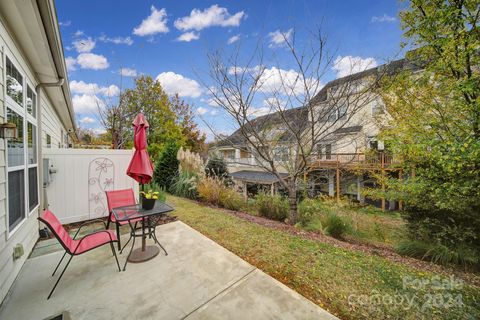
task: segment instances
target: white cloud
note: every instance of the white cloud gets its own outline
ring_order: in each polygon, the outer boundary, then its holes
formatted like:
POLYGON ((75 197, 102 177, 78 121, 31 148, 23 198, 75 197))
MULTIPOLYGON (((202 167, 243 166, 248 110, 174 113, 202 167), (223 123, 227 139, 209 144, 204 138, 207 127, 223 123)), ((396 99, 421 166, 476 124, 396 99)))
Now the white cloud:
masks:
POLYGON ((109 67, 109 64, 107 58, 102 55, 99 55, 91 53, 81 53, 77 58, 76 62, 79 64, 81 68, 86 69, 91 69, 96 70, 105 69, 109 67))
POLYGON ((133 39, 132 41, 131 37, 108 37, 104 35, 102 35, 97 39, 100 41, 107 43, 122 44, 129 45, 129 46, 133 44, 133 39))
POLYGON ((119 72, 120 75, 128 77, 136 77, 138 75, 137 70, 130 68, 121 68, 119 72))
POLYGON ((74 33, 74 37, 79 37, 84 35, 84 32, 82 30, 78 30, 74 33))
POLYGON ((66 66, 68 71, 72 71, 76 70, 76 59, 72 57, 67 57, 65 58, 66 66))
POLYGON ((91 130, 93 131, 93 133, 97 135, 104 134, 108 131, 104 128, 95 128, 91 130))
POLYGON ((290 28, 290 29, 286 31, 282 31, 278 30, 269 33, 268 36, 270 39, 269 47, 271 48, 283 46, 287 40, 290 41, 293 34, 293 28, 290 28))
POLYGON ((88 124, 95 123, 96 121, 96 120, 90 117, 86 116, 81 119, 78 121, 82 124, 88 124))
POLYGON ((107 87, 102 87, 100 88, 100 92, 102 95, 110 97, 117 96, 120 94, 120 90, 118 86, 114 85, 111 85, 107 87))
POLYGON ((73 106, 76 113, 84 114, 93 113, 98 113, 98 108, 102 108, 105 107, 105 103, 95 95, 83 94, 81 95, 74 95, 72 99, 73 106))
POLYGON ((201 107, 200 107, 196 109, 197 114, 202 115, 203 115, 208 112, 208 109, 201 107))
POLYGON ((218 115, 218 110, 213 110, 209 113, 213 116, 218 115))
POLYGON ((177 38, 178 41, 189 42, 193 40, 198 40, 200 36, 199 34, 192 31, 193 32, 188 32, 184 33, 177 38))
POLYGON ((356 57, 352 56, 338 56, 335 60, 332 69, 336 71, 337 78, 343 77, 352 74, 360 72, 377 66, 377 63, 375 59, 371 57, 364 58, 357 56, 356 57))
POLYGON ((240 34, 236 34, 238 35, 235 35, 229 38, 227 42, 228 44, 232 44, 240 40, 240 34))
POLYGON ((69 20, 65 21, 62 22, 61 20, 59 23, 59 25, 63 27, 67 27, 71 25, 71 21, 69 20))
POLYGON ((111 85, 106 87, 101 87, 95 83, 85 83, 84 81, 80 81, 72 80, 69 85, 70 85, 70 89, 72 93, 76 94, 93 95, 99 94, 105 96, 111 97, 119 95, 120 91, 119 87, 115 85, 111 85))
POLYGON ((90 38, 80 39, 76 40, 72 42, 73 45, 77 51, 77 52, 82 53, 86 53, 92 51, 95 46, 95 41, 93 40, 89 37, 90 38))
POLYGON ((386 14, 381 15, 383 16, 373 16, 371 19, 371 23, 375 23, 377 22, 382 23, 384 22, 391 23, 396 21, 396 18, 388 15, 386 14))
POLYGON ((239 26, 242 18, 246 17, 244 11, 237 12, 233 15, 230 14, 226 8, 220 7, 217 5, 213 5, 208 8, 203 10, 197 9, 193 9, 189 15, 175 20, 174 24, 176 28, 182 31, 193 30, 199 31, 206 28, 214 26, 227 27, 232 27, 239 26))
MULTIPOLYGON (((293 93, 297 94, 301 94, 305 92, 305 86, 303 76, 293 69, 286 70, 275 67, 267 68, 262 68, 259 66, 255 66, 246 71, 254 76, 258 76, 258 72, 262 72, 259 81, 259 87, 258 91, 266 93, 277 93, 289 95, 293 93)), ((318 79, 309 78, 311 79, 306 79, 309 91, 318 91, 322 86, 318 79)), ((234 74, 235 70, 231 69, 228 73, 234 74)), ((244 70, 237 70, 238 73, 244 70)), ((310 92, 312 95, 314 92, 310 92)))
POLYGON ((248 112, 248 116, 254 118, 268 114, 274 111, 271 108, 267 107, 260 107, 258 108, 249 108, 248 112))
POLYGON ((173 94, 178 93, 182 97, 191 97, 195 98, 200 96, 202 92, 201 87, 198 82, 192 79, 187 78, 179 74, 170 71, 168 72, 164 72, 160 74, 155 79, 160 82, 164 90, 169 94, 173 94))
POLYGON ((144 19, 138 27, 134 28, 133 33, 138 36, 144 36, 153 35, 159 33, 166 33, 170 30, 167 25, 167 13, 165 8, 158 10, 152 5, 151 8, 151 15, 144 19))
POLYGON ((219 107, 218 103, 217 102, 214 98, 209 98, 211 99, 206 100, 207 104, 213 107, 219 107))

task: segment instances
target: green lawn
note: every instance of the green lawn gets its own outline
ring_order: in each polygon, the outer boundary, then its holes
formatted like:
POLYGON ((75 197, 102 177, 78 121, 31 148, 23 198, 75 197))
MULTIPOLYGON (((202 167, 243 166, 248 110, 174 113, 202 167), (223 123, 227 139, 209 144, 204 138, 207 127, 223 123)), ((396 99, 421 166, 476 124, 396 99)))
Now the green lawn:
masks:
POLYGON ((435 280, 436 275, 428 272, 423 273, 380 257, 368 255, 358 252, 337 248, 331 245, 306 239, 252 223, 228 214, 221 210, 203 206, 191 201, 169 195, 166 201, 176 208, 174 213, 179 219, 316 303, 323 308, 343 319, 417 319, 421 318, 434 319, 480 319, 480 288, 464 284, 449 290, 441 290, 424 281, 435 280), (409 280, 404 283, 404 279, 423 280, 425 285, 409 280))
POLYGON ((333 213, 343 218, 349 224, 349 229, 345 237, 347 241, 352 242, 389 247, 393 247, 406 238, 405 224, 398 212, 383 212, 379 209, 371 206, 361 207, 353 207, 344 201, 338 204, 333 200, 324 199, 322 200, 317 200, 318 211, 312 218, 310 222, 300 225, 305 231, 322 232, 328 213, 333 213))

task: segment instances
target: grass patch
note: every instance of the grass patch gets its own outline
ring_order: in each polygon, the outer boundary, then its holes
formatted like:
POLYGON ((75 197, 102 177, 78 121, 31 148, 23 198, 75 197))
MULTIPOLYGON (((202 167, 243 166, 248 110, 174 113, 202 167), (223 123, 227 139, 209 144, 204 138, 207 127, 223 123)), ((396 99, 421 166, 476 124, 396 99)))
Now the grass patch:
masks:
POLYGON ((346 202, 337 203, 333 200, 327 198, 323 199, 305 199, 299 206, 299 227, 307 231, 327 233, 332 214, 343 220, 348 227, 343 232, 341 237, 347 240, 360 243, 394 247, 406 238, 406 231, 404 222, 398 213, 384 212, 374 207, 369 206, 363 207, 354 207, 346 202))
POLYGON ((417 319, 421 318, 432 319, 471 319, 480 318, 480 288, 465 285, 449 292, 435 290, 430 286, 424 289, 417 289, 412 286, 403 286, 404 276, 412 279, 429 280, 436 275, 428 272, 422 273, 380 257, 373 256, 338 248, 331 245, 310 240, 258 225, 228 214, 218 209, 203 206, 181 198, 169 196, 166 201, 176 208, 174 213, 179 219, 308 298, 321 307, 344 319, 417 319), (363 295, 370 297, 415 297, 412 306, 391 304, 384 302, 378 303, 374 301, 370 304, 349 303, 349 297, 352 293, 357 298, 363 295), (438 294, 447 301, 446 292, 454 297, 460 294, 462 305, 455 304, 447 308, 433 304, 428 307, 429 297, 438 294))

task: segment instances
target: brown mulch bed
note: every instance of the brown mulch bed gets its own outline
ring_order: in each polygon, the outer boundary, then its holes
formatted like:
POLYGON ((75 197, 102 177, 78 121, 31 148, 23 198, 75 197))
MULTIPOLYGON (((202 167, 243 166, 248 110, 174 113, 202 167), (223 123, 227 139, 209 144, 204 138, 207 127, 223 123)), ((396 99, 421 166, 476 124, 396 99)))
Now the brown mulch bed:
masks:
POLYGON ((198 201, 193 201, 200 205, 204 205, 221 210, 226 213, 240 218, 247 221, 273 229, 280 230, 306 239, 318 241, 332 245, 338 248, 342 248, 350 250, 360 251, 364 253, 382 257, 394 262, 403 264, 421 271, 428 271, 446 276, 451 276, 452 274, 468 283, 476 286, 480 286, 480 274, 462 270, 457 267, 443 266, 426 261, 400 255, 391 248, 386 246, 381 246, 369 244, 361 244, 352 242, 342 241, 320 233, 312 232, 301 230, 291 225, 278 221, 271 220, 263 217, 253 215, 243 212, 237 211, 233 211, 209 205, 198 201))

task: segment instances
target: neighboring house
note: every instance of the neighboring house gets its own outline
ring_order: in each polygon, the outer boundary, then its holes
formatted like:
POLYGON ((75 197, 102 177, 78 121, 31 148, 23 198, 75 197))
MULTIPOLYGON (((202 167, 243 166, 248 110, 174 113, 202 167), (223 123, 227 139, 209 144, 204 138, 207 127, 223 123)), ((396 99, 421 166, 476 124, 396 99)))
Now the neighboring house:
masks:
MULTIPOLYGON (((394 159, 386 152, 382 141, 377 140, 379 129, 379 121, 388 117, 381 97, 373 92, 368 95, 363 95, 365 102, 353 112, 340 102, 342 98, 342 92, 349 92, 349 99, 356 99, 352 93, 367 88, 368 80, 407 69, 414 70, 419 69, 404 58, 388 64, 373 68, 329 82, 311 101, 315 107, 316 119, 311 119, 305 107, 288 110, 283 115, 288 122, 303 130, 308 130, 308 124, 312 121, 326 121, 326 133, 322 133, 323 140, 314 147, 305 179, 310 195, 325 194, 335 196, 345 195, 361 202, 365 201, 360 192, 363 186, 375 187, 375 182, 371 177, 371 172, 376 170, 399 176, 398 170, 391 166, 394 159), (333 124, 328 127, 328 121, 333 124)), ((212 150, 216 152, 226 160, 229 172, 237 185, 238 190, 246 194, 254 193, 261 189, 275 191, 279 186, 277 177, 265 171, 252 154, 251 143, 246 142, 241 127, 230 136, 217 143, 212 150)), ((279 118, 279 113, 272 113, 255 119, 251 122, 254 127, 265 128, 277 135, 273 152, 275 160, 281 162, 282 157, 288 156, 290 139, 282 127, 284 120, 279 118)), ((386 200, 374 204, 387 208, 386 200)), ((398 204, 392 201, 389 205, 389 209, 395 209, 398 204)), ((280 166, 278 171, 287 175, 287 171, 280 166)))
POLYGON ((39 237, 39 224, 37 220, 42 203, 42 148, 63 148, 71 145, 76 131, 76 126, 67 76, 67 72, 55 7, 53 0, 36 1, 32 0, 1 0, 0 6, 0 123, 15 123, 18 133, 16 139, 0 139, 0 302, 4 299, 27 257, 39 237))

